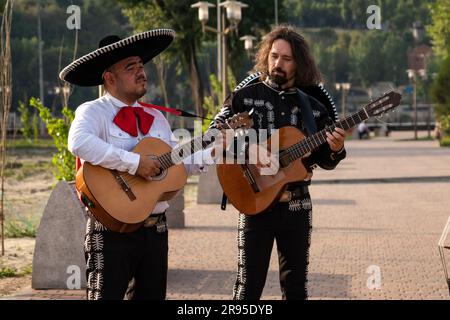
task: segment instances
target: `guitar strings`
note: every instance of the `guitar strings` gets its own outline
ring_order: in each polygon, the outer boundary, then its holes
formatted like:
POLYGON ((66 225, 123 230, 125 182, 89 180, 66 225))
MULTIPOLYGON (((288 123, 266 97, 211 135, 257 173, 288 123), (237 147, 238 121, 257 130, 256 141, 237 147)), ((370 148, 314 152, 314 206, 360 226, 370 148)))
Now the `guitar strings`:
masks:
POLYGON ((355 125, 359 122, 363 121, 367 119, 364 108, 359 111, 355 113, 349 117, 334 124, 325 128, 317 133, 286 149, 284 153, 280 158, 290 156, 290 154, 293 154, 295 158, 294 160, 299 158, 303 155, 311 151, 322 144, 326 141, 326 131, 333 131, 337 127, 343 128, 344 124, 349 128, 355 125), (352 120, 353 125, 349 124, 348 120, 352 120), (356 117, 360 118, 358 121, 356 117), (318 141, 315 139, 318 138, 318 141))
MULTIPOLYGON (((205 137, 212 138, 208 136, 208 132, 201 137, 192 140, 182 145, 177 147, 169 152, 157 157, 157 161, 161 164, 161 171, 159 175, 164 171, 171 167, 176 163, 181 162, 183 158, 183 155, 182 151, 188 146, 191 152, 189 155, 190 156, 193 150, 195 152, 203 149, 203 141, 205 137), (172 158, 173 151, 178 151, 178 153, 174 153, 178 156, 175 160, 179 160, 174 162, 172 158)), ((145 179, 136 175, 132 175, 127 173, 122 173, 118 176, 129 186, 131 186, 145 179)), ((227 122, 226 125, 228 128, 232 128, 227 122)))

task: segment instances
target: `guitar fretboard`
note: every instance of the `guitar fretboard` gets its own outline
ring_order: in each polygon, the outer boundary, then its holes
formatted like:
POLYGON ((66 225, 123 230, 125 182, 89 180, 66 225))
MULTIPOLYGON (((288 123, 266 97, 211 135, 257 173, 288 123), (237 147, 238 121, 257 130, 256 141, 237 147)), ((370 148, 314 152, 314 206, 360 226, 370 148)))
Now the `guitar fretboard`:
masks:
POLYGON ((302 157, 312 151, 316 149, 321 145, 325 143, 327 138, 326 132, 333 132, 336 127, 341 128, 345 130, 349 129, 369 118, 369 116, 364 107, 358 112, 355 113, 350 116, 331 125, 309 137, 294 145, 285 150, 280 156, 280 161, 286 159, 291 162, 302 157))
POLYGON ((213 139, 214 135, 208 130, 203 136, 193 139, 186 143, 174 148, 173 150, 158 157, 158 160, 161 164, 163 170, 165 170, 176 164, 180 163, 186 158, 190 156, 196 152, 202 150, 212 143, 215 140, 213 139))

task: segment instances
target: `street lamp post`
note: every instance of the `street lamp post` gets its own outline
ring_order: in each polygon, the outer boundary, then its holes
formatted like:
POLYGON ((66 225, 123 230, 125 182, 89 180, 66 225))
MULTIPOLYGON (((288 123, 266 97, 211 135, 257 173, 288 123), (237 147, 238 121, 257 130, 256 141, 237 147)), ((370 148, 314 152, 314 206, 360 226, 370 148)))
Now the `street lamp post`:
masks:
POLYGON ((336 83, 335 86, 338 91, 341 90, 342 90, 342 115, 345 119, 346 113, 346 93, 350 90, 351 86, 351 83, 336 83))
POLYGON ((413 121, 414 139, 416 140, 418 139, 417 126, 417 99, 416 95, 417 89, 417 78, 416 71, 412 69, 407 69, 408 77, 412 82, 413 86, 413 113, 414 111, 413 121))
POLYGON ((249 35, 245 35, 240 38, 240 40, 244 41, 244 47, 247 52, 250 52, 253 48, 253 41, 256 40, 256 37, 249 35))
MULTIPOLYGON (((421 69, 418 71, 420 76, 424 82, 424 93, 423 91, 424 97, 424 102, 426 105, 427 101, 427 91, 428 87, 427 85, 428 81, 428 77, 427 70, 425 69, 421 69)), ((431 119, 431 107, 428 108, 427 121, 427 137, 430 138, 431 138, 431 123, 430 125, 431 119)))
POLYGON ((217 28, 213 28, 206 25, 209 17, 209 8, 216 6, 206 1, 201 1, 191 5, 192 8, 198 8, 199 12, 199 20, 202 24, 202 28, 203 32, 208 31, 215 32, 217 35, 217 61, 218 77, 222 84, 222 101, 226 100, 227 92, 227 62, 226 41, 226 37, 231 30, 236 30, 239 23, 242 18, 242 8, 248 7, 248 5, 238 1, 228 0, 223 2, 217 0, 217 28), (226 16, 230 24, 227 28, 226 26, 225 21, 225 14, 220 10, 223 6, 226 10, 226 16))
MULTIPOLYGON (((417 124, 418 120, 417 99, 417 78, 418 74, 424 81, 427 77, 427 74, 425 69, 416 70, 412 69, 407 69, 408 77, 412 82, 413 86, 413 104, 414 116, 413 120, 414 134, 414 139, 417 140, 418 138, 418 133, 417 124)), ((430 136, 430 131, 429 134, 430 136)))
POLYGON ((274 0, 274 4, 275 18, 275 26, 279 25, 278 24, 278 0, 274 0))

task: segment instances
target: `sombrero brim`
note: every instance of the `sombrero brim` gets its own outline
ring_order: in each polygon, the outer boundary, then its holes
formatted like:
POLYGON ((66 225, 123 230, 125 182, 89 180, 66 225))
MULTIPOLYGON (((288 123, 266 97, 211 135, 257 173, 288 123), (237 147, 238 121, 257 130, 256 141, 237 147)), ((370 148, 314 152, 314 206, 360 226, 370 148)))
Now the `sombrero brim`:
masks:
POLYGON ((336 107, 333 99, 329 92, 324 88, 322 84, 318 84, 320 85, 307 86, 303 86, 299 87, 299 89, 311 96, 317 100, 325 106, 328 112, 330 117, 335 121, 339 119, 336 107))
MULTIPOLYGON (((338 115, 336 107, 333 99, 329 92, 324 88, 322 84, 317 84, 319 85, 303 86, 299 87, 300 90, 311 96, 317 100, 325 106, 328 112, 330 117, 332 117, 336 122, 338 119, 338 115)), ((239 90, 248 85, 260 81, 262 73, 258 71, 245 78, 234 90, 235 91, 239 90)))
POLYGON ((103 84, 102 76, 104 71, 112 65, 121 60, 131 56, 140 56, 144 64, 146 63, 166 49, 171 43, 175 36, 175 31, 168 29, 156 29, 140 33, 132 36, 106 46, 100 48, 74 61, 62 70, 59 75, 60 79, 79 86, 94 86, 103 84))

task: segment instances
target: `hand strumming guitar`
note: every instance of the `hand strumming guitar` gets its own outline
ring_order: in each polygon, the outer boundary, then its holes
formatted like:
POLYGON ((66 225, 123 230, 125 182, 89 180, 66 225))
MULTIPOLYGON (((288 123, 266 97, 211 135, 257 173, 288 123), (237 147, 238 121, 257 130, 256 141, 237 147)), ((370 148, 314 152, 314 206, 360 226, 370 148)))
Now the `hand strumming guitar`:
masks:
POLYGON ((147 180, 151 181, 153 176, 154 176, 158 175, 161 171, 161 165, 158 161, 151 158, 147 156, 142 156, 140 157, 139 166, 135 174, 147 180))

